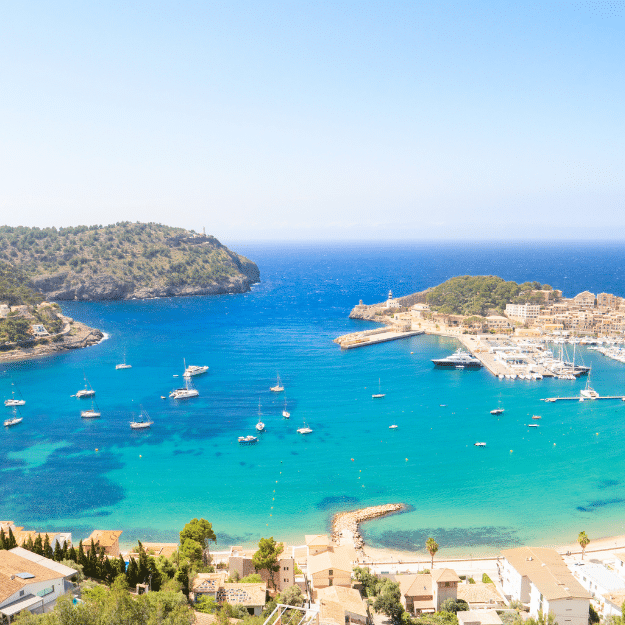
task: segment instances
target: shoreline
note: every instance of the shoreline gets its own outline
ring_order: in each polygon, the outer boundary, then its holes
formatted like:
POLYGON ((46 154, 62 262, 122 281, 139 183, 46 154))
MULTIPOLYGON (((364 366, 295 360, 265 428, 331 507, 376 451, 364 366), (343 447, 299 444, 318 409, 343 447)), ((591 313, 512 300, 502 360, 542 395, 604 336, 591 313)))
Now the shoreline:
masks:
POLYGON ((98 344, 109 338, 108 334, 67 317, 62 317, 65 322, 64 330, 56 336, 61 336, 62 340, 56 343, 50 338, 50 342, 28 346, 19 346, 9 351, 0 351, 0 364, 18 362, 56 355, 71 350, 84 348, 98 344))

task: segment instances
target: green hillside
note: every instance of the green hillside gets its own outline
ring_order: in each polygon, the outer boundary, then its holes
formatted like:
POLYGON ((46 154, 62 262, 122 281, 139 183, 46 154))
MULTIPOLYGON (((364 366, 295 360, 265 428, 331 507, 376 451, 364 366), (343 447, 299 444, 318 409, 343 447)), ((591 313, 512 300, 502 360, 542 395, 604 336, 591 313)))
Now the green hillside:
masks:
POLYGON ((471 315, 485 316, 494 312, 502 313, 508 303, 545 302, 545 291, 553 292, 552 287, 548 285, 542 285, 538 282, 526 282, 521 284, 511 281, 506 281, 496 276, 457 276, 429 290, 426 295, 427 302, 432 310, 446 314, 471 315))
POLYGON ((197 292, 235 292, 249 289, 249 284, 259 280, 258 269, 254 263, 223 246, 215 237, 200 235, 194 232, 154 223, 138 223, 122 222, 107 226, 84 226, 61 228, 0 227, 0 258, 21 269, 35 287, 54 299, 112 299, 190 294, 197 292))

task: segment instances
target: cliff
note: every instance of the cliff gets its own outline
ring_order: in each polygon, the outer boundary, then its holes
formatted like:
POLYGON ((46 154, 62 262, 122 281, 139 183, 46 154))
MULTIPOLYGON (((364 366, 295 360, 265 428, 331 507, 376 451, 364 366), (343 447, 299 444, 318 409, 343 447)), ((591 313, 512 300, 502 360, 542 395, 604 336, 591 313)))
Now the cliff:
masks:
POLYGON ((253 262, 222 245, 215 237, 153 223, 136 223, 125 222, 107 226, 80 226, 73 228, 48 228, 0 227, 0 256, 20 268, 29 279, 29 286, 42 293, 50 300, 111 300, 245 292, 250 290, 250 285, 260 280, 260 272, 253 262))

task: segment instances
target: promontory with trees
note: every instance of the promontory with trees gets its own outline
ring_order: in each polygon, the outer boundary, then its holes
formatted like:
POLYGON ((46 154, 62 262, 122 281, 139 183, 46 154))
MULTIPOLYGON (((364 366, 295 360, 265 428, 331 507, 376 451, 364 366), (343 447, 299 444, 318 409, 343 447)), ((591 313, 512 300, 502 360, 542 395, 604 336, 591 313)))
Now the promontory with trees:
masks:
POLYGON ((18 270, 28 278, 29 286, 41 293, 49 300, 106 300, 246 292, 260 277, 258 267, 250 260, 228 249, 213 236, 154 223, 122 222, 107 226, 97 225, 60 228, 0 227, 0 259, 18 270))

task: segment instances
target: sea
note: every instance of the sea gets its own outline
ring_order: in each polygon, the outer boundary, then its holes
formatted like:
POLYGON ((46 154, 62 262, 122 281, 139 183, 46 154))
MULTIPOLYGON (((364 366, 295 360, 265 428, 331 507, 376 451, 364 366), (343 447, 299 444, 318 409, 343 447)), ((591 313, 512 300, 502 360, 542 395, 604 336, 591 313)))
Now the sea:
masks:
MULTIPOLYGON (((194 517, 211 521, 221 547, 234 544, 250 546, 267 535, 299 546, 306 535, 327 532, 335 512, 386 503, 406 503, 406 512, 362 525, 364 537, 371 546, 423 552, 426 538, 432 535, 440 545, 439 555, 488 555, 519 544, 548 545, 572 543, 583 529, 592 538, 625 534, 625 401, 543 403, 542 397, 578 395, 586 380, 509 381, 497 379, 485 370, 435 370, 430 359, 448 355, 459 346, 456 339, 425 335, 343 352, 332 340, 345 333, 376 327, 374 323, 347 319, 354 304, 384 301, 390 289, 396 297, 413 293, 457 275, 491 274, 510 280, 547 283, 571 296, 584 290, 625 295, 625 247, 619 243, 570 242, 228 243, 258 264, 262 281, 245 294, 126 301, 60 303, 64 313, 106 333, 107 338, 98 345, 36 360, 0 365, 0 398, 10 397, 12 381, 25 399, 22 424, 0 430, 0 518, 37 531, 70 531, 76 541, 96 529, 122 529, 122 544, 144 541, 176 541, 182 526, 194 517), (210 366, 208 373, 193 379, 200 397, 180 402, 167 397, 181 382, 185 363, 210 366), (81 420, 80 411, 91 406, 91 401, 73 396, 86 382, 94 387, 101 419, 81 420), (236 438, 255 432, 259 414, 266 427, 257 445, 241 446, 236 438), (154 422, 149 430, 133 431, 128 424, 143 408, 154 422), (538 429, 527 429, 533 415, 543 416, 538 429), (270 392, 279 375, 285 392, 270 392), (305 423, 314 431, 307 436, 296 433, 305 423), (114 369, 125 358, 132 369, 114 369), (489 414, 497 406, 506 409, 499 417, 489 414), (384 399, 371 399, 381 389, 384 399)), ((582 347, 578 353, 592 369, 592 386, 603 395, 625 394, 625 365, 582 347)))

